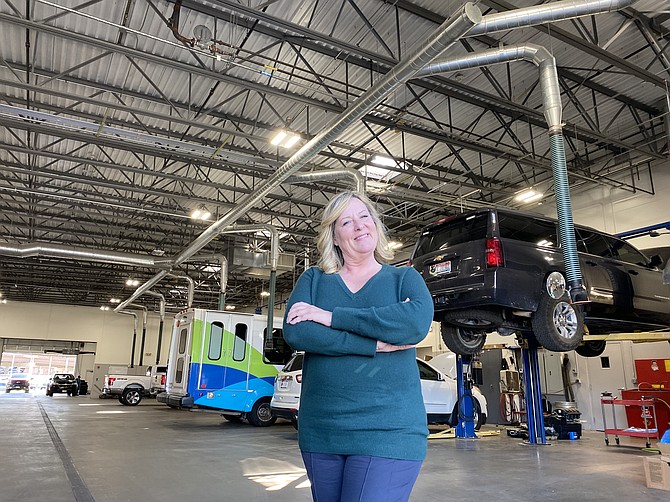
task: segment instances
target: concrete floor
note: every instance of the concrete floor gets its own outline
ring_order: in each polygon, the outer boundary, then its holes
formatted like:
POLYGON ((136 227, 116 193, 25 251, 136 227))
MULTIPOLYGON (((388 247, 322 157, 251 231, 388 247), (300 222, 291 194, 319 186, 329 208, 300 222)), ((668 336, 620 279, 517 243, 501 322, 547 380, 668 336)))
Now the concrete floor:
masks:
MULTIPOLYGON (((0 501, 96 502, 245 501, 298 502, 311 500, 296 441, 297 433, 287 421, 268 428, 229 423, 216 414, 190 413, 171 409, 152 400, 145 400, 137 407, 124 407, 116 401, 57 395, 53 397, 12 392, 0 395, 0 460, 0 501)), ((412 495, 411 501, 439 502, 462 499, 480 501, 603 501, 620 500, 669 501, 670 492, 646 488, 643 467, 643 443, 631 438, 622 438, 622 447, 605 446, 602 433, 586 432, 578 441, 556 441, 546 446, 530 446, 502 431, 501 435, 473 440, 438 439, 429 441, 428 455, 412 495)))

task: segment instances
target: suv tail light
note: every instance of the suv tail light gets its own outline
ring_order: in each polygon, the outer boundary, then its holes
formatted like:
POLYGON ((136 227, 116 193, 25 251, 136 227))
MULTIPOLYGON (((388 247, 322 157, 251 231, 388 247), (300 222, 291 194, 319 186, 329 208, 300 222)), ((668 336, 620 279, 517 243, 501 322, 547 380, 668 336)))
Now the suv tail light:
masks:
POLYGON ((297 383, 301 383, 302 379, 302 377, 301 373, 297 373, 299 374, 296 374, 295 378, 297 382, 297 383))
POLYGON ((109 387, 113 386, 114 382, 115 382, 116 378, 110 377, 108 379, 108 385, 109 387))
POLYGON ((165 385, 166 383, 166 375, 162 375, 161 378, 160 383, 161 381, 161 385, 165 385))
POLYGON ((502 245, 499 239, 495 238, 491 238, 486 240, 486 251, 485 249, 486 263, 487 267, 495 267, 504 266, 504 259, 502 245))

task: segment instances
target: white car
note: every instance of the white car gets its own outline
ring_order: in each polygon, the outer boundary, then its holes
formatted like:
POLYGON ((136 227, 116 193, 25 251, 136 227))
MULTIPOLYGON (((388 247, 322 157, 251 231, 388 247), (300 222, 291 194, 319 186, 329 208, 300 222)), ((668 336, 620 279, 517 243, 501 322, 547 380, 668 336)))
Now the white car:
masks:
MULTIPOLYGON (((459 410, 457 406, 457 381, 441 372, 430 364, 417 358, 424 403, 427 414, 428 424, 456 424, 459 410)), ((296 353, 278 374, 274 384, 274 392, 271 402, 271 410, 274 416, 290 420, 297 429, 297 425, 302 375, 303 353, 296 353)), ((485 398, 475 386, 472 391, 474 398, 474 420, 476 430, 486 423, 487 409, 487 403, 485 398)))

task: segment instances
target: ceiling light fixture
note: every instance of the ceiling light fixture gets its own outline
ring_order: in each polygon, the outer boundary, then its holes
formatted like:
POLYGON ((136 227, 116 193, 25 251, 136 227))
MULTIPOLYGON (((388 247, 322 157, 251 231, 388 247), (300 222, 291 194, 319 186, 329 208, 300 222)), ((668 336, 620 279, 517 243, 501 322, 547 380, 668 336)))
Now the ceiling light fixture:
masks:
POLYGON ((393 240, 388 242, 388 249, 391 250, 396 250, 402 248, 403 245, 402 242, 398 241, 393 241, 393 240))
POLYGON ((110 307, 108 306, 101 306, 100 309, 102 311, 109 311, 110 309, 110 307))
POLYGON ((260 296, 262 297, 266 297, 270 296, 270 293, 267 291, 261 291, 260 296))
POLYGON ((380 155, 375 155, 371 160, 372 163, 380 166, 391 167, 395 167, 398 163, 393 159, 392 158, 380 155))
POLYGON ((134 287, 139 285, 139 280, 130 278, 128 279, 127 279, 125 284, 128 286, 134 287))
POLYGON ((204 204, 200 204, 193 211, 190 215, 191 219, 205 220, 209 219, 211 215, 210 211, 206 208, 204 204))
POLYGON ((514 198, 517 202, 528 203, 536 201, 542 198, 544 194, 540 192, 536 192, 535 190, 531 189, 527 189, 517 194, 514 198))
POLYGON ((393 171, 387 168, 393 168, 407 170, 409 165, 406 161, 398 161, 392 158, 380 155, 374 155, 371 159, 369 164, 358 169, 365 176, 370 179, 377 180, 384 182, 388 182, 392 179, 401 174, 401 172, 395 170, 393 171))
POLYGON ((110 303, 117 304, 118 304, 122 301, 120 299, 116 298, 110 298, 110 303))
POLYGON ((291 132, 284 130, 279 130, 275 135, 270 142, 272 145, 284 148, 290 148, 294 146, 301 138, 299 134, 291 132))
POLYGON ((226 305, 225 308, 225 310, 235 310, 236 307, 233 305, 226 305))

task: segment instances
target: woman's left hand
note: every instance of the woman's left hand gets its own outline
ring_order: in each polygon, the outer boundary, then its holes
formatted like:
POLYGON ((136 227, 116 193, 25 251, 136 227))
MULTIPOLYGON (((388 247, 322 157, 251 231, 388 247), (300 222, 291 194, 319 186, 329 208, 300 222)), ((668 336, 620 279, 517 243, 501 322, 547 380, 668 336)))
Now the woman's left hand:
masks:
POLYGON ((303 321, 311 321, 316 322, 330 328, 332 319, 332 312, 321 309, 305 302, 296 302, 290 309, 286 318, 288 324, 296 324, 303 321))

